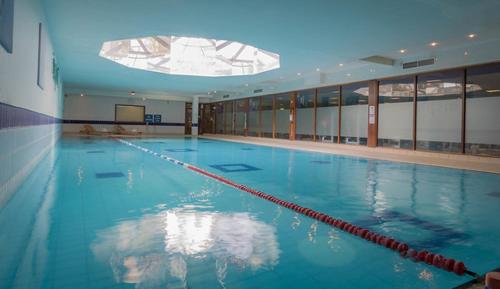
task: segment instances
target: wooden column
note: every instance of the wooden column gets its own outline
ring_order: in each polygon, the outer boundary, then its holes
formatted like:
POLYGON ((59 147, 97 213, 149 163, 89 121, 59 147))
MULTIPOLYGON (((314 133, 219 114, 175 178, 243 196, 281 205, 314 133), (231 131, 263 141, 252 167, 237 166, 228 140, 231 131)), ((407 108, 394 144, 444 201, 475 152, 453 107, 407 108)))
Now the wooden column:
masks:
POLYGON ((462 93, 462 106, 461 127, 461 154, 465 154, 466 133, 466 95, 467 71, 465 68, 463 72, 462 93))
POLYGON ((272 114, 272 137, 275 138, 276 138, 276 97, 277 96, 273 95, 272 114))
POLYGON ((317 101, 318 89, 315 89, 315 92, 313 100, 313 141, 316 141, 317 139, 317 101))
POLYGON ((369 82, 368 108, 368 139, 367 143, 368 147, 376 147, 378 139, 378 102, 379 86, 377 80, 373 80, 369 82))
POLYGON ((291 140, 295 140, 296 138, 296 98, 297 94, 296 92, 292 92, 290 96, 290 115, 289 120, 290 118, 289 133, 289 139, 291 140))
POLYGON ((223 129, 222 127, 223 134, 227 134, 226 129, 226 124, 227 120, 226 113, 226 106, 224 102, 221 102, 222 109, 223 125, 223 129))
POLYGON ((413 105, 413 145, 412 143, 413 150, 416 150, 417 148, 417 131, 416 133, 417 127, 417 107, 418 87, 417 89, 418 82, 418 78, 416 75, 414 78, 414 86, 413 105))
POLYGON ((236 114, 236 101, 232 101, 232 121, 231 134, 234 135, 235 135, 235 130, 236 114))
POLYGON ((258 114, 258 136, 261 137, 262 137, 262 101, 263 97, 261 96, 259 97, 258 114))
POLYGON ((343 97, 342 86, 339 86, 339 99, 338 104, 339 108, 338 117, 338 138, 337 143, 340 144, 341 142, 341 137, 342 119, 342 101, 343 97))

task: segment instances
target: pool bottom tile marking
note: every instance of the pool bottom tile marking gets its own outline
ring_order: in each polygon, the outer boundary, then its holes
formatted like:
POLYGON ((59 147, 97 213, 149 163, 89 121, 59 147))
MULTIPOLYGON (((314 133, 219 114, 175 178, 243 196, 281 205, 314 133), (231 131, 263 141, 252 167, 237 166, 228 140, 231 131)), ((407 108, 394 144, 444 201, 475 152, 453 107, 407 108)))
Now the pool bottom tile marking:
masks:
POLYGON ((122 143, 171 162, 216 180, 229 186, 233 187, 297 212, 303 215, 337 228, 366 240, 395 251, 399 253, 401 257, 407 257, 417 262, 424 262, 437 268, 460 275, 468 274, 476 278, 480 275, 468 270, 464 263, 450 258, 424 250, 418 251, 410 247, 406 244, 395 239, 369 230, 365 228, 359 227, 340 219, 336 219, 326 214, 279 199, 271 195, 233 182, 227 179, 194 166, 177 160, 167 156, 129 142, 119 138, 112 138, 122 143))
POLYGON ((209 166, 218 170, 226 173, 229 172, 242 172, 255 171, 262 170, 258 168, 253 166, 241 163, 235 163, 233 164, 223 164, 211 165, 209 166))
POLYGON ((124 177, 125 175, 121 172, 104 172, 102 173, 95 173, 95 177, 99 179, 110 178, 115 178, 124 177))

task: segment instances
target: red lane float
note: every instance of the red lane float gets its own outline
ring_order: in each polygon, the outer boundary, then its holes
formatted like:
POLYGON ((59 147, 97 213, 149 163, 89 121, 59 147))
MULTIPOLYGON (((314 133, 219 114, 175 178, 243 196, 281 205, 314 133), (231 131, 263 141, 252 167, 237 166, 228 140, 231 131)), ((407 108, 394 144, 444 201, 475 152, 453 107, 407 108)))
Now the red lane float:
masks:
POLYGON ((189 164, 167 157, 120 139, 115 140, 140 149, 143 151, 173 162, 184 167, 196 172, 243 191, 247 192, 260 198, 265 199, 299 213, 364 239, 397 252, 403 257, 409 258, 415 261, 422 262, 459 275, 467 274, 477 276, 474 272, 468 271, 464 263, 450 258, 446 258, 441 255, 429 252, 425 250, 418 251, 409 247, 409 245, 396 239, 373 232, 367 229, 356 226, 340 219, 336 219, 323 213, 289 202, 277 198, 273 196, 236 183, 217 175, 201 169, 189 164))

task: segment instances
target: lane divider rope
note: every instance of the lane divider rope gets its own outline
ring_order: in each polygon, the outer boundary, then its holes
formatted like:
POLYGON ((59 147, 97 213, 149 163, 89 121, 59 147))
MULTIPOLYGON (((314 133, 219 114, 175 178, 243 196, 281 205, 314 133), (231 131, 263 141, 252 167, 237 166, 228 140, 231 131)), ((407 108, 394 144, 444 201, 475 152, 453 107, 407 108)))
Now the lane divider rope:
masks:
POLYGON ((225 178, 209 172, 187 163, 177 160, 166 155, 161 154, 119 138, 112 138, 124 144, 135 148, 193 171, 216 180, 229 186, 233 187, 274 203, 321 222, 339 229, 369 241, 397 252, 403 257, 412 259, 413 261, 422 262, 440 269, 460 275, 466 274, 478 278, 478 274, 468 270, 464 262, 456 260, 452 258, 447 258, 439 254, 433 253, 426 250, 416 250, 409 247, 409 245, 394 238, 386 236, 352 224, 343 220, 332 217, 328 215, 309 208, 300 206, 294 203, 285 201, 268 194, 231 181, 225 178))

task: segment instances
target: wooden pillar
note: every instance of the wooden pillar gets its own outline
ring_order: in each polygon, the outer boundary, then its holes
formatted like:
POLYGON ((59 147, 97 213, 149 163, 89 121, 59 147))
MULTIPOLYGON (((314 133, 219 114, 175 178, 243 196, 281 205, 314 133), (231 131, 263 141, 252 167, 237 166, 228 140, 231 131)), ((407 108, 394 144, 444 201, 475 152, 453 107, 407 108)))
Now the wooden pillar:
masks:
POLYGON ((221 102, 220 104, 222 108, 222 115, 223 119, 222 123, 223 127, 222 130, 223 134, 227 134, 226 129, 226 124, 227 120, 226 113, 226 106, 224 102, 221 102))
POLYGON ((258 112, 258 136, 261 137, 262 137, 262 103, 263 97, 261 96, 259 97, 258 112))
POLYGON ((231 131, 232 131, 231 134, 235 135, 235 130, 236 114, 236 101, 232 101, 232 122, 231 126, 232 124, 231 131))
POLYGON ((467 71, 465 68, 463 71, 462 93, 462 106, 461 127, 461 154, 465 154, 466 133, 466 91, 467 75, 467 71))
POLYGON ((276 138, 276 97, 277 96, 273 95, 272 110, 272 138, 276 138))
POLYGON ((376 147, 378 139, 378 102, 379 86, 377 80, 373 80, 369 82, 368 108, 368 139, 367 143, 368 147, 376 147))
POLYGON ((417 131, 416 133, 417 127, 417 107, 418 87, 417 89, 418 81, 418 77, 416 76, 414 76, 414 86, 413 105, 413 142, 412 146, 413 150, 416 150, 417 148, 417 131))
POLYGON ((340 144, 341 142, 341 137, 342 119, 342 103, 343 97, 342 86, 339 86, 339 99, 338 104, 339 108, 338 117, 338 138, 337 143, 340 144))
POLYGON ((297 94, 296 92, 292 92, 290 95, 290 115, 289 120, 290 118, 289 131, 289 139, 291 140, 295 140, 296 138, 296 98, 297 94))
POLYGON ((315 92, 313 100, 313 141, 316 141, 317 139, 317 103, 318 89, 315 89, 315 92))

